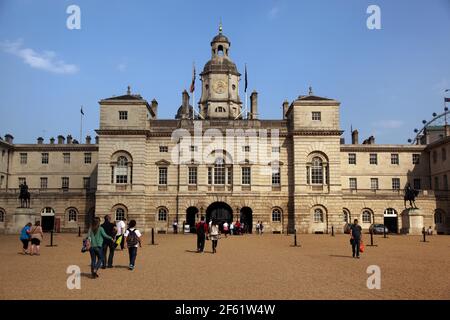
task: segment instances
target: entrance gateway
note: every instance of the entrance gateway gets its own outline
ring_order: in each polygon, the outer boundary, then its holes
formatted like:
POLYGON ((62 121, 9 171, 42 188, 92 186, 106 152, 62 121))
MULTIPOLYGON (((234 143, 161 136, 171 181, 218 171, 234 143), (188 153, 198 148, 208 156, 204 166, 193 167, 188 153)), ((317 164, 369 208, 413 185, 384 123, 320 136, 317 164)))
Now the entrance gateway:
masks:
POLYGON ((384 224, 387 228, 389 231, 389 233, 398 233, 398 215, 396 210, 392 208, 389 208, 384 211, 384 224))

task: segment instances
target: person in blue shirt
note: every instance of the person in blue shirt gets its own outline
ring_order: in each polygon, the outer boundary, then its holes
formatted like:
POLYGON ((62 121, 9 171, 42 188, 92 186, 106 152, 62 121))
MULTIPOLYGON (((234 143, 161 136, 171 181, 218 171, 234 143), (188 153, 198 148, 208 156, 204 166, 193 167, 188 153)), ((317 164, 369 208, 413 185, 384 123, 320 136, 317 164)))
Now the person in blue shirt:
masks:
POLYGON ((30 239, 31 235, 30 234, 30 230, 32 226, 32 223, 27 223, 22 229, 20 235, 20 239, 23 244, 23 254, 29 254, 28 249, 30 239))
POLYGON ((356 218, 353 225, 350 228, 350 232, 352 248, 352 255, 354 259, 355 257, 359 259, 360 249, 360 245, 362 234, 362 229, 360 225, 358 225, 358 221, 356 218))

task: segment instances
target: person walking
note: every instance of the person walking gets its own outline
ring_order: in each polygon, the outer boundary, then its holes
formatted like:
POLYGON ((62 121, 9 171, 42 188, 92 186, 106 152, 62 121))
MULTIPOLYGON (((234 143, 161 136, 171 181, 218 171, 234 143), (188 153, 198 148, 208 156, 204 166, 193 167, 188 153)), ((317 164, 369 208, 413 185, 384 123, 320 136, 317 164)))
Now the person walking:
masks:
POLYGON ((204 251, 205 240, 208 230, 208 226, 205 222, 205 217, 203 216, 201 216, 201 221, 196 224, 197 242, 197 252, 199 253, 203 253, 204 251))
POLYGON ((220 231, 219 230, 219 226, 216 219, 213 219, 211 224, 210 231, 210 239, 212 242, 212 252, 213 254, 216 253, 216 250, 218 243, 220 231))
POLYGON ((91 260, 91 272, 92 278, 98 278, 98 270, 102 264, 103 258, 103 243, 104 239, 113 240, 113 238, 105 233, 104 229, 100 225, 100 217, 95 217, 89 229, 87 238, 89 239, 90 243, 90 249, 89 249, 91 260))
POLYGON ((104 230, 106 234, 112 238, 112 240, 107 239, 103 241, 102 249, 103 251, 102 269, 106 269, 106 267, 111 268, 113 268, 113 262, 115 247, 115 243, 114 238, 116 235, 116 228, 115 224, 111 223, 111 216, 106 214, 104 218, 104 222, 101 226, 104 230), (109 252, 108 259, 106 262, 107 252, 109 248, 109 252))
POLYGON ((227 238, 227 235, 229 231, 229 225, 225 220, 225 223, 223 225, 223 233, 225 234, 225 238, 227 238))
POLYGON ((124 221, 123 220, 120 220, 116 221, 116 238, 119 239, 120 239, 120 247, 122 251, 124 248, 124 235, 126 227, 126 225, 124 221))
POLYGON ((259 236, 260 232, 260 221, 258 221, 256 225, 256 232, 259 236))
POLYGON ((173 224, 173 233, 176 234, 178 233, 178 224, 176 219, 174 219, 173 224))
POLYGON ((136 229, 136 221, 131 219, 128 228, 125 232, 124 234, 126 246, 128 248, 129 256, 129 270, 134 270, 135 266, 135 263, 137 255, 137 251, 138 247, 142 247, 141 242, 141 235, 140 231, 136 229))
POLYGON ((36 221, 34 227, 30 229, 31 245, 31 250, 30 255, 40 255, 40 244, 43 239, 44 236, 40 221, 36 221))
POLYGON ((230 235, 233 235, 234 233, 234 222, 231 222, 230 225, 230 235))
POLYGON ((358 225, 358 220, 356 219, 355 218, 354 222, 350 228, 350 234, 351 238, 350 240, 352 247, 352 254, 353 258, 357 258, 358 259, 360 258, 359 253, 360 255, 360 245, 362 238, 362 229, 360 225, 358 225))
POLYGON ((21 229, 20 238, 21 243, 22 241, 23 247, 23 254, 27 255, 28 253, 29 255, 29 250, 28 250, 30 238, 30 230, 32 226, 32 223, 28 223, 21 229))
POLYGON ((260 231, 260 235, 264 234, 263 233, 264 225, 263 226, 263 221, 260 221, 260 226, 259 224, 260 231))

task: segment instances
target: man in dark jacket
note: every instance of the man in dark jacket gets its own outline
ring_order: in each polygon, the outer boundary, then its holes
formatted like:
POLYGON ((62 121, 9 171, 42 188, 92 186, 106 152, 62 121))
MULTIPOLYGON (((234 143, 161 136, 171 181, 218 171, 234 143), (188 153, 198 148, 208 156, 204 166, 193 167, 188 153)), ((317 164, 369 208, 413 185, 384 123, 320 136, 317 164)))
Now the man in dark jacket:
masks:
POLYGON ((360 225, 358 225, 358 221, 356 218, 353 225, 350 228, 350 232, 352 248, 352 255, 354 259, 355 257, 359 259, 360 247, 360 243, 362 235, 362 229, 360 225))
POLYGON ((114 224, 110 222, 111 219, 110 215, 105 215, 104 219, 104 223, 101 225, 107 235, 113 238, 113 240, 105 239, 104 238, 103 245, 103 255, 102 268, 105 269, 106 267, 111 268, 113 267, 113 262, 115 246, 114 245, 114 239, 116 235, 116 228, 114 224), (107 251, 108 247, 109 249, 108 263, 106 265, 106 257, 107 251))
POLYGON ((202 253, 204 252, 204 248, 206 235, 208 231, 208 226, 205 222, 205 217, 203 216, 201 216, 201 221, 196 224, 197 240, 197 252, 202 253))

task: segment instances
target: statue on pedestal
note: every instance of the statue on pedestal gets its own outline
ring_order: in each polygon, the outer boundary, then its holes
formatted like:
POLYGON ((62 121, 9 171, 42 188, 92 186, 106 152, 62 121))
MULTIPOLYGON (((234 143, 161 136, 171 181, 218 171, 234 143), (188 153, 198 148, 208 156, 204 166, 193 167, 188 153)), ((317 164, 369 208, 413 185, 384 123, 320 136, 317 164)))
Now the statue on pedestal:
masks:
POLYGON ((419 191, 412 188, 409 182, 408 182, 405 187, 404 190, 404 200, 405 210, 406 208, 406 201, 408 200, 410 204, 410 210, 411 208, 415 209, 418 209, 415 203, 415 198, 418 196, 419 192, 419 191))
POLYGON ((30 208, 30 192, 28 191, 28 187, 25 181, 24 183, 19 186, 20 188, 20 192, 19 196, 20 202, 20 208, 30 208))

